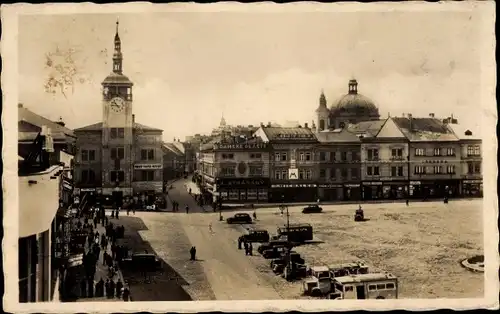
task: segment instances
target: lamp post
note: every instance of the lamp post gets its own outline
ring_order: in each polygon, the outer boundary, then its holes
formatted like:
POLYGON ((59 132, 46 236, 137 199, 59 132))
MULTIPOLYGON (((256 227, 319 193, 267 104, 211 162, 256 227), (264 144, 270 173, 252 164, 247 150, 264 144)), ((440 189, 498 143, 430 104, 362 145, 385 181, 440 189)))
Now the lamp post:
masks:
POLYGON ((280 210, 282 214, 286 209, 286 220, 287 240, 287 259, 288 267, 291 271, 291 267, 292 265, 290 256, 291 254, 291 249, 290 234, 289 211, 288 207, 285 203, 284 199, 285 199, 284 195, 282 195, 282 203, 280 207, 280 210))

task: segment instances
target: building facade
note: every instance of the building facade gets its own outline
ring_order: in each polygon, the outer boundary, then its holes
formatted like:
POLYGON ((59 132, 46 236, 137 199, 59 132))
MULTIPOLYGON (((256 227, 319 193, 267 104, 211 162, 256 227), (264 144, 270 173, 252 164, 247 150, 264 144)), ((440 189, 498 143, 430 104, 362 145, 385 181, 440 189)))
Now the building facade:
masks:
POLYGON ((238 137, 231 137, 227 138, 222 138, 211 143, 203 145, 200 152, 201 156, 200 171, 201 172, 202 190, 211 194, 213 203, 219 200, 230 203, 252 203, 267 202, 268 198, 270 185, 269 174, 269 145, 258 138, 245 139, 238 137))
POLYGON ((306 124, 304 127, 292 128, 288 128, 268 126, 262 126, 255 132, 255 136, 259 137, 262 141, 270 144, 270 156, 269 169, 270 179, 269 202, 292 202, 315 201, 318 197, 318 190, 317 177, 318 173, 315 153, 315 148, 318 142, 314 134, 306 124))
POLYGON ((77 137, 77 147, 75 177, 77 187, 76 192, 82 199, 86 193, 91 195, 102 194, 111 202, 120 203, 124 196, 130 197, 135 196, 144 198, 151 197, 156 193, 161 193, 163 188, 163 171, 162 130, 146 126, 135 122, 135 117, 133 113, 133 82, 123 74, 123 59, 121 41, 118 31, 118 21, 114 41, 114 48, 112 73, 102 81, 102 122, 80 128, 75 130, 77 137))
MULTIPOLYGON (((408 157, 408 142, 406 138, 394 122, 391 117, 379 123, 370 123, 368 131, 361 135, 362 183, 362 198, 365 200, 390 199, 402 199, 407 198, 409 194, 408 157)), ((362 127, 358 126, 358 132, 362 127)))
POLYGON ((319 143, 316 147, 316 152, 318 167, 318 198, 322 201, 338 201, 359 200, 361 196, 360 193, 361 168, 361 148, 360 139, 354 134, 345 129, 339 129, 331 131, 323 131, 316 134, 319 143))
POLYGON ((393 120, 408 140, 410 178, 409 189, 410 193, 410 197, 427 199, 428 198, 457 197, 461 195, 461 148, 459 140, 447 123, 433 117, 423 118, 415 118, 410 114, 406 117, 393 118, 393 120))

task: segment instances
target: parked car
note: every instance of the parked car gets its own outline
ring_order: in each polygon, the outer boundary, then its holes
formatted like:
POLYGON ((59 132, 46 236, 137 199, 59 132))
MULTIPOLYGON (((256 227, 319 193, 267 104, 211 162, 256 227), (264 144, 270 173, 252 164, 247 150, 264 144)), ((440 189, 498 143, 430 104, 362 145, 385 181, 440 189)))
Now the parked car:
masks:
POLYGON ((271 240, 271 241, 263 243, 258 247, 257 251, 261 254, 263 254, 263 252, 272 248, 275 246, 284 246, 291 247, 295 246, 295 243, 289 243, 288 241, 284 240, 271 240))
POLYGON ((228 224, 238 223, 241 224, 248 224, 252 223, 252 219, 249 214, 245 213, 238 213, 231 217, 227 218, 227 220, 226 220, 228 224))
POLYGON ((132 271, 156 271, 162 269, 162 261, 157 257, 153 254, 149 253, 135 253, 128 257, 123 259, 121 265, 122 268, 131 270, 132 271))
POLYGON ((266 259, 272 259, 280 257, 282 253, 284 253, 289 249, 285 246, 280 246, 273 246, 272 248, 265 250, 262 252, 262 256, 266 259))
POLYGON ((244 240, 248 242, 260 242, 258 243, 268 242, 270 238, 269 234, 267 230, 257 229, 247 229, 247 233, 243 237, 244 240))
POLYGON ((302 213, 306 214, 313 213, 321 213, 323 209, 319 206, 315 204, 316 205, 310 205, 304 208, 303 207, 302 213))

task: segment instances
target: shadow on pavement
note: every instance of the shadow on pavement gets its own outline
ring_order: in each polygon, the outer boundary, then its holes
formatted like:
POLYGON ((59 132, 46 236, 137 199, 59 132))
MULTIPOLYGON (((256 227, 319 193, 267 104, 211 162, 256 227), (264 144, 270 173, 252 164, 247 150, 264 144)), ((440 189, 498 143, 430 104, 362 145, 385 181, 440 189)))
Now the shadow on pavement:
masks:
MULTIPOLYGON (((164 270, 157 272, 152 272, 148 274, 148 278, 144 278, 144 274, 126 269, 122 270, 123 278, 128 282, 130 289, 133 301, 188 301, 192 300, 189 294, 183 289, 182 285, 189 285, 189 283, 167 263, 161 259, 164 270)), ((145 251, 156 254, 149 242, 143 240, 138 231, 149 229, 140 218, 128 216, 121 216, 119 220, 113 219, 110 221, 115 225, 123 225, 125 229, 124 239, 117 239, 117 244, 128 247, 131 253, 136 252, 141 253, 145 251)))

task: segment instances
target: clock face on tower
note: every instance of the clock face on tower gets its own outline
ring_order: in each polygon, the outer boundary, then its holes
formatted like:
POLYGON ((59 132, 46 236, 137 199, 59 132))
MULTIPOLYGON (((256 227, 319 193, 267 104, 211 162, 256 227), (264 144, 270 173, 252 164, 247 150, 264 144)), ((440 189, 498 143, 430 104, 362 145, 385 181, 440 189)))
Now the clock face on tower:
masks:
POLYGON ((114 97, 116 98, 111 99, 110 104, 111 109, 115 112, 121 112, 124 108, 124 101, 123 99, 119 97, 114 97))

